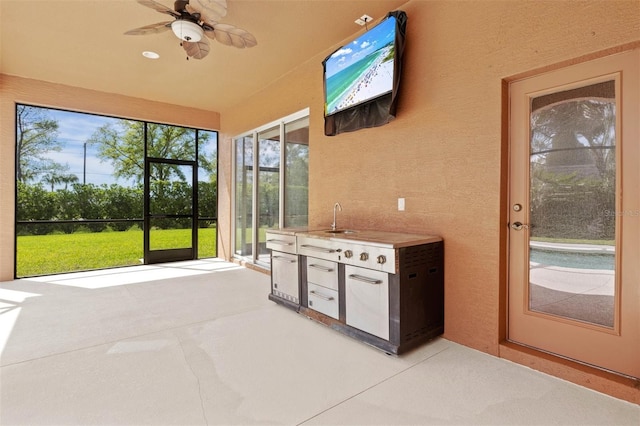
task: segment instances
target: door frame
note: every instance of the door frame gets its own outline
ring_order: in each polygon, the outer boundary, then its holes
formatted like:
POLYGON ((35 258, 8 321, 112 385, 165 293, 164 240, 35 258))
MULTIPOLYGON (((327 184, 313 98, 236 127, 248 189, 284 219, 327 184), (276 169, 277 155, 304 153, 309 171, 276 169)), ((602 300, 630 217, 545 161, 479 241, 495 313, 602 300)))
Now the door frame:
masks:
POLYGON ((640 405, 639 380, 586 365, 508 340, 508 284, 509 262, 508 251, 510 198, 509 197, 509 86, 511 82, 578 63, 640 48, 640 40, 637 40, 557 62, 534 68, 505 77, 501 81, 501 115, 500 184, 499 229, 499 291, 497 300, 498 318, 496 334, 498 344, 496 356, 599 392, 640 405))
POLYGON ((197 161, 187 160, 180 160, 150 157, 145 157, 144 172, 144 211, 143 215, 144 223, 143 230, 144 260, 144 264, 150 264, 198 259, 198 165, 197 161), (152 163, 157 164, 167 164, 189 166, 192 168, 192 181, 191 214, 154 214, 150 213, 150 181, 149 177, 150 169, 152 163), (192 223, 191 230, 191 248, 186 248, 151 250, 150 243, 151 219, 156 218, 190 218, 192 223))
MULTIPOLYGON (((585 62, 607 57, 615 57, 615 53, 638 55, 638 51, 630 52, 639 47, 640 43, 635 43, 619 48, 603 52, 597 55, 590 55, 579 60, 568 61, 564 63, 512 77, 503 81, 503 130, 502 193, 501 223, 506 224, 501 227, 501 252, 504 266, 501 270, 500 329, 501 351, 500 355, 513 360, 522 359, 522 355, 517 355, 513 349, 528 352, 529 364, 533 364, 532 359, 539 357, 550 360, 555 358, 567 360, 559 363, 563 365, 581 365, 580 370, 592 368, 592 372, 599 371, 602 367, 597 366, 587 367, 580 361, 556 354, 544 355, 545 350, 517 341, 513 342, 509 333, 510 326, 509 319, 509 300, 510 258, 511 252, 509 247, 511 235, 509 227, 509 221, 511 217, 511 204, 516 201, 511 199, 510 163, 511 151, 511 118, 510 87, 512 83, 550 72, 557 72, 570 67, 572 65, 581 65, 585 62), (517 349, 518 344, 524 347, 521 349, 517 349)), ((633 123, 626 123, 625 128, 619 127, 620 138, 630 140, 627 131, 629 127, 635 127, 631 134, 638 134, 638 126, 633 123)), ((637 188, 636 175, 626 175, 637 188)), ((611 372, 605 373, 601 371, 598 375, 611 373, 611 377, 623 375, 622 373, 611 372)), ((636 98, 637 80, 630 88, 636 98)), ((631 274, 627 273, 627 280, 633 272, 638 270, 638 266, 632 266, 631 274)), ((552 368, 553 374, 557 374, 557 366, 552 368)), ((590 77, 577 79, 589 81, 590 77)), ((634 147, 635 153, 638 154, 638 148, 634 147)), ((625 99, 620 100, 625 106, 625 99)), ((631 379, 630 384, 638 379, 631 379)), ((629 150, 621 146, 619 149, 629 150)), ((619 269, 620 275, 625 273, 619 269)), ((609 70, 606 74, 613 74, 609 70)), ((631 297, 628 293, 625 297, 631 297)), ((608 58, 604 61, 612 60, 608 58)), ((634 328, 632 323, 630 328, 634 328)))

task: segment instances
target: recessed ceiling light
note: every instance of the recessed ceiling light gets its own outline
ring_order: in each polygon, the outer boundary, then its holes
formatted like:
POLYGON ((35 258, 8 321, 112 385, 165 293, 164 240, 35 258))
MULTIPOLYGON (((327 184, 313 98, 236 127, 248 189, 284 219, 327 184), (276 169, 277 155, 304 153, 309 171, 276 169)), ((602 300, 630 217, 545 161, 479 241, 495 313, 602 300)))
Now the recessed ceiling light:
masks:
POLYGON ((145 51, 141 54, 145 57, 151 59, 157 59, 161 56, 157 53, 152 51, 145 51))

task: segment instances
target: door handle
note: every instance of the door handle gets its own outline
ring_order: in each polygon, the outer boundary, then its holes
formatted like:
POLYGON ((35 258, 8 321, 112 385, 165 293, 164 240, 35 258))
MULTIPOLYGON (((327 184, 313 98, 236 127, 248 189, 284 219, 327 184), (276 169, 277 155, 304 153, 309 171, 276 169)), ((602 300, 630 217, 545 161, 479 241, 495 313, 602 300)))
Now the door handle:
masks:
POLYGON ((290 259, 283 256, 272 255, 272 260, 285 261, 283 262, 294 263, 296 262, 296 260, 290 259))
POLYGON ((323 300, 328 301, 334 300, 334 297, 324 295, 324 294, 311 290, 310 293, 323 300))
POLYGON ((304 244, 300 246, 309 250, 325 253, 334 253, 336 250, 326 248, 322 247, 304 244))
POLYGON ((352 274, 348 276, 348 278, 370 284, 381 284, 382 280, 367 277, 360 275, 354 274, 352 274))
POLYGON ((511 224, 510 227, 515 230, 529 229, 529 225, 523 224, 522 223, 517 221, 511 224))
POLYGON ((293 243, 287 241, 275 239, 268 239, 266 242, 275 244, 289 246, 293 245, 293 243))
POLYGON ((315 264, 308 264, 309 268, 311 268, 319 270, 325 272, 332 272, 335 270, 331 268, 330 268, 315 264))

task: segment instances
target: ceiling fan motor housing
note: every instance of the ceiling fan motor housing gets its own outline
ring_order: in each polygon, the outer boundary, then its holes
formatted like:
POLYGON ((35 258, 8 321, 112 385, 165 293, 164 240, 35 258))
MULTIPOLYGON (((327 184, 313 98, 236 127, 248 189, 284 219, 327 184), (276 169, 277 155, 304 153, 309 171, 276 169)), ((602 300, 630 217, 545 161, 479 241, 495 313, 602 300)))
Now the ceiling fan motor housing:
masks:
POLYGON ((189 0, 176 0, 174 3, 174 10, 179 13, 184 12, 186 12, 186 5, 189 4, 189 0))

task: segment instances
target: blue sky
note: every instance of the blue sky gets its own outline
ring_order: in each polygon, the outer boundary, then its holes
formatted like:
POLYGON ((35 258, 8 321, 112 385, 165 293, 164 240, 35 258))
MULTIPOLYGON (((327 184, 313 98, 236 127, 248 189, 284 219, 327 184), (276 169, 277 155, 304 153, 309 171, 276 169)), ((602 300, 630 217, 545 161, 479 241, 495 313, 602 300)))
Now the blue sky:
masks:
MULTIPOLYGON (((50 152, 47 156, 57 163, 70 167, 65 173, 74 174, 78 177, 78 183, 83 183, 83 170, 85 161, 84 152, 84 144, 99 127, 109 123, 116 124, 120 119, 89 114, 49 109, 44 108, 48 117, 58 122, 58 129, 57 140, 62 142, 63 148, 61 152, 50 152)), ((108 185, 117 183, 121 185, 129 185, 135 183, 132 181, 117 180, 113 175, 114 169, 109 161, 103 162, 97 157, 98 151, 97 147, 87 144, 86 159, 86 183, 98 185, 106 184, 108 185)), ((215 136, 210 140, 212 144, 206 152, 212 152, 215 148, 215 136)))
POLYGON ((327 77, 329 77, 354 63, 393 40, 395 35, 395 18, 389 17, 350 43, 342 47, 332 54, 325 64, 327 77))
MULTIPOLYGON (((78 182, 82 183, 84 160, 84 144, 92 135, 96 129, 108 123, 116 123, 117 119, 107 117, 56 110, 47 110, 47 115, 58 122, 58 135, 57 139, 63 143, 63 150, 59 152, 51 152, 49 157, 58 163, 69 166, 67 173, 78 175, 78 182)), ((86 168, 86 183, 99 185, 116 183, 113 173, 113 168, 109 162, 101 163, 97 155, 97 147, 87 145, 86 168)), ((127 184, 127 182, 117 182, 121 184, 127 184)))

